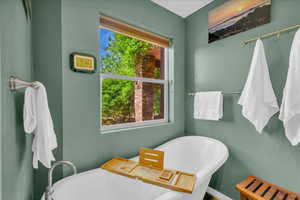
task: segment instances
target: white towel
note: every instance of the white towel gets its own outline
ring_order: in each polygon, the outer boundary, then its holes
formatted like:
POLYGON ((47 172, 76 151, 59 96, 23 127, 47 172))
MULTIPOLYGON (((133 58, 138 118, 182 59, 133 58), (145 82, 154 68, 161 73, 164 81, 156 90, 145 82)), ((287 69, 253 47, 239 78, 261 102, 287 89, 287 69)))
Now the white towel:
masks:
POLYGON ((34 88, 28 87, 25 92, 24 111, 23 115, 24 121, 24 129, 26 133, 34 133, 34 137, 32 145, 33 157, 33 167, 38 169, 38 161, 40 161, 45 167, 50 168, 51 166, 51 161, 56 161, 52 152, 57 146, 56 136, 54 131, 52 118, 48 107, 48 103, 46 90, 43 84, 39 83, 39 88, 34 88))
POLYGON ((223 116, 223 96, 221 92, 199 92, 195 94, 194 101, 194 119, 211 120, 217 121, 220 120, 223 116))
POLYGON ((285 133, 292 145, 296 145, 300 143, 300 28, 296 34, 293 43, 290 54, 289 69, 286 83, 283 96, 279 119, 283 121, 285 129, 285 133))
POLYGON ((261 40, 259 39, 256 44, 248 77, 241 96, 238 103, 243 107, 242 112, 243 116, 249 120, 255 127, 258 132, 262 133, 263 128, 265 127, 272 116, 279 111, 279 108, 276 97, 273 90, 271 82, 265 53, 264 46, 261 40))

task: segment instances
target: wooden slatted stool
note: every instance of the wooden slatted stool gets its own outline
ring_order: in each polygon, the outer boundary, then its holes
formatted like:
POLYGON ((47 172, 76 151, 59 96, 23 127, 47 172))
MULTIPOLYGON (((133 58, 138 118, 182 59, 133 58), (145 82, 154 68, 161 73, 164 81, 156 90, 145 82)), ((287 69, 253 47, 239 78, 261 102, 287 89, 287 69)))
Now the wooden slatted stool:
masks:
POLYGON ((272 184, 257 177, 253 176, 249 176, 249 177, 235 187, 240 191, 241 198, 239 199, 244 200, 300 200, 300 194, 295 193, 287 190, 283 188, 272 184))

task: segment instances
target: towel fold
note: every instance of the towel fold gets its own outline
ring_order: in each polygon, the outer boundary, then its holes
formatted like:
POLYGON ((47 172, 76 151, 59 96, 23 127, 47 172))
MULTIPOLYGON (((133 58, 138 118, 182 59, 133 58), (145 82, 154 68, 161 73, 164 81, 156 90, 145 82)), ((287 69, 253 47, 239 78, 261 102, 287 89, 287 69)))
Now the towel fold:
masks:
POLYGON ((296 34, 293 42, 290 55, 289 66, 288 74, 286 83, 283 96, 279 119, 283 121, 285 129, 285 133, 292 145, 296 145, 300 143, 300 28, 296 34))
POLYGON ((194 101, 194 119, 211 120, 217 121, 220 120, 223 116, 223 96, 221 92, 199 92, 195 94, 194 101))
POLYGON ((39 83, 39 88, 34 88, 28 87, 25 92, 24 111, 23 115, 24 121, 24 128, 25 132, 30 134, 34 132, 34 137, 32 145, 33 157, 33 167, 38 169, 38 161, 40 161, 45 167, 50 168, 51 166, 51 161, 56 161, 52 152, 57 146, 56 136, 54 130, 52 118, 48 107, 48 103, 46 90, 43 84, 39 83))
POLYGON ((279 108, 276 97, 273 90, 271 82, 265 53, 264 46, 261 40, 259 39, 256 44, 248 77, 242 93, 240 98, 238 102, 242 107, 242 112, 243 116, 251 122, 259 133, 262 133, 263 128, 265 127, 272 116, 279 111, 279 108))

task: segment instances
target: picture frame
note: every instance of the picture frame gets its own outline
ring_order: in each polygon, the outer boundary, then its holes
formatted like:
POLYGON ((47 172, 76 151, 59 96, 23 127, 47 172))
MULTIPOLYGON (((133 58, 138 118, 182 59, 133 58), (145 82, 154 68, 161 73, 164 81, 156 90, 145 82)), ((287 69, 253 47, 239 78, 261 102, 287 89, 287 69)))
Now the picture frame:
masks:
POLYGON ((272 0, 230 0, 219 6, 215 8, 209 12, 208 17, 208 23, 209 43, 210 43, 244 32, 257 27, 271 22, 271 12, 272 0))

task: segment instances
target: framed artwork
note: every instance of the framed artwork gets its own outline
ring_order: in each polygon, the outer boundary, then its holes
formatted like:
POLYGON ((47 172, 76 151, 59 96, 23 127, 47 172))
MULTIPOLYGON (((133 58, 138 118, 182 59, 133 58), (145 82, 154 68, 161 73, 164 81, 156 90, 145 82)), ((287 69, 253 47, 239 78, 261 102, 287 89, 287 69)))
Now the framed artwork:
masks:
POLYGON ((271 0, 231 0, 209 12, 208 23, 209 43, 237 34, 267 23, 271 22, 271 0))
POLYGON ((77 53, 75 52, 70 55, 70 62, 71 70, 76 71, 74 72, 91 73, 95 73, 97 69, 96 66, 96 57, 92 55, 81 53, 77 53))

